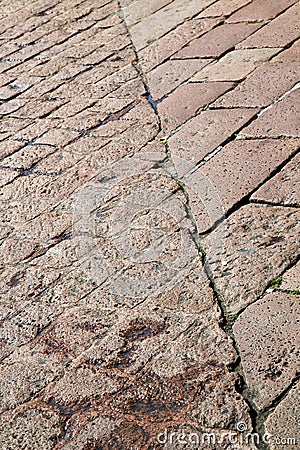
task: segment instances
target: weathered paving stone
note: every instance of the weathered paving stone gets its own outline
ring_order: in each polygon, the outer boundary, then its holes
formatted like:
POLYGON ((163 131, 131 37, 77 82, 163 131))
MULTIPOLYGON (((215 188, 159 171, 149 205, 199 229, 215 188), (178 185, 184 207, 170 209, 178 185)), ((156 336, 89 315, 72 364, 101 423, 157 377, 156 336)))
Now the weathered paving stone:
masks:
POLYGON ((166 429, 170 430, 185 427, 192 421, 194 431, 211 430, 215 427, 224 430, 230 430, 233 423, 242 418, 251 429, 247 408, 240 395, 231 388, 236 379, 235 375, 227 371, 225 367, 235 356, 226 338, 216 325, 219 314, 215 307, 206 317, 200 314, 195 322, 195 315, 185 315, 175 310, 168 312, 162 307, 158 298, 150 301, 141 308, 135 308, 130 316, 120 309, 116 329, 102 338, 83 354, 65 375, 69 381, 67 387, 64 378, 44 390, 43 398, 46 403, 58 405, 65 411, 70 411, 70 419, 65 426, 69 440, 63 444, 71 449, 85 442, 90 437, 85 430, 92 432, 89 408, 97 421, 109 412, 110 423, 118 426, 96 429, 96 442, 113 445, 149 445, 157 443, 157 435, 166 429), (78 410, 78 420, 72 417, 73 410, 78 410), (216 352, 221 356, 220 363, 216 363, 216 352), (139 430, 138 437, 133 431, 137 426, 139 430), (170 365, 170 353, 173 357, 170 365))
POLYGON ((148 72, 174 54, 179 49, 193 39, 203 34, 212 28, 222 20, 211 18, 207 19, 196 19, 196 18, 185 22, 163 36, 159 39, 138 52, 140 64, 145 72, 148 72))
POLYGON ((240 353, 243 369, 246 379, 247 386, 253 401, 261 409, 267 407, 289 386, 296 375, 299 368, 300 358, 299 349, 300 339, 300 315, 299 296, 278 292, 272 292, 248 307, 238 318, 233 326, 233 330, 240 353))
POLYGON ((208 83, 189 83, 178 87, 174 92, 169 95, 161 102, 159 102, 157 106, 159 114, 161 118, 163 130, 170 131, 182 124, 195 115, 202 108, 210 103, 221 94, 233 87, 233 83, 223 82, 214 82, 208 83))
POLYGON ((299 428, 299 418, 300 404, 299 400, 300 396, 300 385, 298 381, 293 387, 266 420, 265 427, 266 432, 272 435, 270 442, 270 450, 295 449, 299 446, 300 439, 299 428))
MULTIPOLYGON (((215 193, 223 207, 223 213, 225 213, 250 192, 263 182, 281 163, 289 158, 297 149, 299 145, 299 140, 258 140, 236 140, 227 144, 214 156, 196 171, 188 177, 188 181, 197 187, 197 178, 204 177, 213 187, 215 193)), ((210 208, 210 193, 205 194, 205 185, 203 189, 199 180, 199 189, 200 199, 205 199, 205 206, 201 209, 195 208, 195 214, 198 224, 200 230, 205 231, 202 229, 201 216, 207 213, 206 208, 210 208)), ((222 217, 215 217, 216 221, 222 217)))
POLYGON ((186 61, 178 60, 172 60, 160 65, 160 66, 147 74, 148 82, 153 99, 158 100, 167 94, 189 78, 210 62, 210 59, 195 60, 190 60, 186 61))
POLYGON ((222 16, 220 17, 228 16, 234 12, 250 2, 250 0, 219 0, 219 1, 213 4, 207 8, 196 17, 202 18, 213 17, 217 17, 222 16))
POLYGON ((228 314, 234 314, 253 302, 262 294, 270 282, 274 279, 295 261, 299 252, 299 244, 297 236, 299 232, 299 209, 295 208, 251 204, 242 207, 228 218, 225 222, 201 242, 207 253, 207 259, 210 265, 215 284, 222 297, 224 305, 228 314), (216 240, 219 244, 216 250, 216 240))
POLYGON ((236 24, 224 24, 216 27, 201 37, 193 41, 174 55, 179 58, 193 58, 214 57, 218 57, 231 48, 241 40, 248 36, 258 29, 260 26, 259 24, 240 23, 236 24))
POLYGON ((123 9, 125 20, 128 26, 131 26, 160 9, 171 3, 171 0, 152 0, 147 3, 147 5, 144 4, 143 0, 139 0, 137 1, 126 5, 123 9))
MULTIPOLYGON (((208 154, 214 150, 228 138, 238 129, 244 125, 250 118, 256 114, 257 110, 251 109, 229 109, 227 110, 207 110, 202 112, 187 123, 176 133, 168 140, 171 154, 186 160, 195 165, 200 161, 208 154)), ((184 168, 179 167, 179 163, 177 163, 176 168, 181 177, 184 173, 184 168)))
POLYGON ((299 175, 300 163, 300 155, 298 154, 272 178, 262 186, 251 196, 251 200, 260 202, 261 201, 276 204, 280 204, 294 206, 300 206, 300 200, 299 185, 300 179, 299 175))
POLYGON ((258 68, 233 90, 220 98, 212 105, 218 107, 260 107, 267 106, 293 87, 299 79, 300 72, 298 62, 292 62, 286 61, 284 64, 283 62, 267 62, 258 68))
POLYGON ((247 5, 240 9, 228 18, 228 22, 232 23, 237 22, 266 21, 274 18, 290 6, 297 2, 294 0, 285 0, 279 3, 275 0, 271 0, 267 2, 263 2, 259 0, 254 0, 247 5))
POLYGON ((288 137, 300 137, 300 127, 298 118, 300 110, 300 89, 296 89, 288 94, 281 100, 265 111, 254 121, 247 127, 241 131, 240 136, 245 137, 279 137, 283 136, 288 137))
POLYGON ((249 37, 237 45, 237 48, 248 48, 275 47, 283 47, 294 41, 294 40, 299 37, 300 26, 299 24, 300 6, 298 2, 286 11, 249 37))
POLYGON ((142 21, 130 28, 130 33, 134 44, 137 50, 144 48, 152 42, 164 35, 165 33, 194 15, 213 2, 213 0, 191 0, 188 4, 182 0, 175 0, 170 7, 169 4, 142 21))
POLYGON ((59 411, 55 408, 49 407, 37 401, 33 401, 20 407, 12 413, 5 414, 1 417, 0 432, 0 442, 2 450, 11 450, 15 448, 22 448, 26 449, 30 447, 35 450, 43 449, 46 450, 52 450, 54 444, 63 434, 61 426, 59 411))
POLYGON ((288 63, 288 62, 293 61, 299 61, 300 44, 300 40, 298 39, 291 47, 278 54, 274 59, 273 57, 273 61, 280 61, 288 63))
POLYGON ((300 292, 300 263, 297 263, 297 264, 288 270, 283 274, 282 279, 278 288, 282 290, 300 292))
POLYGON ((256 48, 255 49, 235 50, 228 53, 216 62, 212 63, 205 67, 192 78, 192 81, 203 81, 207 80, 212 81, 236 81, 241 80, 244 78, 257 67, 277 53, 278 53, 279 49, 273 48, 268 49, 256 48))

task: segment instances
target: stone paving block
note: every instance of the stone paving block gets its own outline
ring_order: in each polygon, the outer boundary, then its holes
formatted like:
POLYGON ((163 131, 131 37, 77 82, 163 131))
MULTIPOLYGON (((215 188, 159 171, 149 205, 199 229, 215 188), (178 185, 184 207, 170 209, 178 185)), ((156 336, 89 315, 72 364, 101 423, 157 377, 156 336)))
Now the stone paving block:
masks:
POLYGON ((300 40, 298 39, 291 47, 281 52, 271 60, 274 61, 280 61, 286 63, 296 61, 294 62, 299 62, 300 46, 300 40))
POLYGON ((234 324, 233 330, 240 353, 247 384, 251 397, 259 409, 267 408, 291 383, 296 375, 300 360, 299 348, 300 340, 300 313, 299 296, 278 292, 272 292, 248 307, 238 318, 234 324))
POLYGON ((299 140, 284 141, 276 140, 253 140, 245 141, 237 140, 227 144, 214 156, 196 171, 187 177, 187 184, 191 183, 195 186, 199 185, 198 189, 200 198, 203 204, 196 205, 191 207, 196 219, 199 231, 205 231, 204 225, 206 224, 205 215, 213 211, 214 215, 211 225, 218 220, 231 208, 259 185, 265 181, 278 166, 295 152, 299 144, 299 140), (202 177, 208 181, 214 191, 214 196, 210 199, 210 192, 206 193, 204 184, 203 188, 201 182, 202 177), (219 211, 219 217, 214 208, 215 197, 216 196, 223 209, 219 211))
POLYGON ((157 107, 162 123, 163 130, 169 132, 185 122, 192 117, 202 108, 206 106, 223 93, 233 87, 233 83, 225 82, 207 82, 205 83, 190 83, 180 86, 172 93, 166 97, 163 101, 158 103, 157 107))
POLYGON ((267 62, 259 67, 235 88, 235 89, 219 98, 213 105, 217 107, 260 107, 267 106, 293 87, 299 79, 300 71, 298 62, 273 62, 273 59, 271 62, 267 62))
POLYGON ((38 450, 42 448, 45 450, 51 450, 53 447, 53 441, 56 441, 61 435, 60 413, 53 407, 49 408, 42 404, 37 402, 28 403, 18 409, 14 412, 3 417, 0 427, 0 442, 3 450, 9 450, 16 447, 25 448, 29 446, 34 450, 38 450))
POLYGON ((237 45, 237 48, 284 47, 299 37, 300 27, 300 6, 298 1, 295 5, 263 27, 252 35, 237 45))
POLYGON ((265 423, 265 431, 273 436, 270 440, 270 450, 283 450, 284 448, 294 450, 299 446, 300 439, 299 428, 299 417, 300 405, 299 401, 300 395, 300 385, 299 382, 293 386, 272 413, 270 414, 265 423))
MULTIPOLYGON (((195 165, 203 159, 207 155, 214 150, 225 141, 237 130, 241 127, 257 113, 257 110, 251 109, 230 109, 226 110, 209 110, 203 111, 186 124, 168 140, 171 154, 179 157, 190 162, 195 165)), ((179 173, 183 175, 181 168, 178 163, 176 168, 179 173)))
POLYGON ((269 59, 279 51, 279 49, 271 48, 273 49, 263 49, 257 48, 255 49, 235 50, 228 53, 216 62, 210 64, 195 75, 192 79, 192 81, 202 81, 206 80, 213 81, 235 81, 241 80, 244 78, 257 67, 269 59))
POLYGON ((179 85, 197 72, 203 67, 208 64, 211 60, 208 59, 192 60, 193 59, 185 61, 179 60, 172 60, 166 62, 147 74, 148 83, 149 85, 151 94, 154 100, 160 99, 167 94, 175 89, 179 85))
POLYGON ((300 177, 299 173, 300 169, 300 155, 298 154, 272 178, 262 186, 251 196, 251 200, 261 202, 267 202, 275 204, 280 204, 294 206, 300 206, 300 177))
POLYGON ((175 57, 180 58, 193 58, 214 57, 218 57, 228 50, 235 46, 239 42, 246 37, 250 35, 260 27, 260 24, 252 24, 246 23, 228 24, 226 23, 216 27, 201 37, 193 41, 175 54, 175 57))
POLYGON ((263 2, 260 0, 254 0, 230 16, 227 20, 228 22, 233 23, 237 22, 266 21, 274 18, 294 4, 298 0, 285 0, 278 2, 275 0, 270 0, 267 2, 263 2))
POLYGON ((200 36, 220 22, 220 19, 210 18, 212 19, 192 19, 183 23, 145 48, 139 51, 139 60, 142 67, 146 73, 161 63, 194 38, 200 36))
POLYGON ((138 51, 145 47, 165 34, 176 26, 195 15, 197 13, 213 2, 213 0, 191 0, 188 4, 182 0, 174 0, 171 6, 168 5, 132 27, 131 27, 130 32, 134 45, 138 51))
POLYGON ((218 0, 220 1, 214 3, 203 11, 197 17, 201 18, 214 17, 219 17, 228 16, 234 12, 250 2, 250 0, 218 0))
POLYGON ((266 110, 254 121, 240 132, 240 137, 273 137, 277 138, 281 136, 290 137, 300 137, 300 131, 299 117, 300 111, 300 89, 295 89, 278 102, 274 104, 271 108, 266 110))
POLYGON ((212 232, 210 236, 206 237, 201 244, 207 252, 207 259, 210 265, 215 285, 222 297, 228 315, 237 313, 248 305, 254 302, 264 291, 270 282, 274 279, 295 261, 299 252, 299 238, 298 240, 300 212, 297 208, 251 204, 242 207, 230 216, 223 225, 212 232))
POLYGON ((300 263, 298 262, 297 264, 288 270, 283 274, 281 283, 280 284, 279 289, 283 290, 292 291, 300 291, 300 263))
POLYGON ((141 20, 147 17, 171 3, 171 0, 152 0, 148 1, 146 5, 142 0, 137 1, 125 6, 123 9, 125 20, 128 26, 130 27, 141 20))

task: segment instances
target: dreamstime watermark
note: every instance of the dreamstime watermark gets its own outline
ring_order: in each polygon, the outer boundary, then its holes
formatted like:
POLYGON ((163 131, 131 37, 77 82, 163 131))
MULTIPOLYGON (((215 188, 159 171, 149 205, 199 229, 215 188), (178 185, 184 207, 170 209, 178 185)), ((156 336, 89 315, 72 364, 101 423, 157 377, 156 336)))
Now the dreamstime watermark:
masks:
MULTIPOLYGON (((179 283, 189 272, 199 254, 195 241, 195 227, 187 211, 187 198, 174 180, 174 169, 169 163, 164 152, 140 153, 122 159, 100 170, 98 174, 88 181, 78 194, 74 207, 73 224, 77 256, 81 266, 97 284, 117 295, 124 295, 136 298, 159 294, 179 283)), ((201 206, 206 228, 208 228, 224 215, 222 203, 212 183, 198 170, 196 175, 181 178, 185 186, 201 206)), ((222 250, 222 231, 213 234, 210 245, 214 247, 214 254, 220 254, 222 250)), ((192 164, 176 156, 174 161, 177 169, 184 174, 193 168, 192 164)))
POLYGON ((169 431, 166 429, 157 435, 157 440, 158 444, 167 444, 185 446, 187 445, 192 446, 205 446, 207 447, 224 444, 229 445, 234 449, 237 445, 240 450, 244 446, 250 447, 262 444, 268 445, 272 442, 278 445, 288 446, 289 445, 297 445, 297 440, 293 437, 282 437, 274 436, 268 432, 261 435, 255 432, 248 431, 248 425, 244 422, 240 422, 236 424, 236 431, 216 432, 205 432, 201 433, 182 430, 174 431, 169 431))

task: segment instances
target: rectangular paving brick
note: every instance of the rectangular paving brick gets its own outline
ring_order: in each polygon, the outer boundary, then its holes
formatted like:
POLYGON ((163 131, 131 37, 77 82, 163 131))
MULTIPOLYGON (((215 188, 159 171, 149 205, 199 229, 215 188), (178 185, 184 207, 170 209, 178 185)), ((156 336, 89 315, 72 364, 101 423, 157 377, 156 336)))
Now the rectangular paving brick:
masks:
POLYGON ((293 206, 300 206, 300 154, 298 154, 278 173, 261 187, 251 196, 251 200, 259 202, 267 202, 275 204, 279 204, 293 206))
MULTIPOLYGON (((202 112, 187 123, 176 133, 168 140, 170 150, 172 155, 178 156, 194 165, 200 161, 208 154, 214 150, 231 136, 234 132, 240 128, 252 117, 256 114, 257 110, 253 109, 231 109, 227 110, 207 110, 202 112)), ((184 168, 177 165, 177 170, 181 175, 184 168)))
POLYGON ((185 81, 210 62, 210 59, 201 59, 199 60, 190 60, 186 61, 180 60, 174 60, 168 61, 147 74, 148 84, 149 85, 151 94, 154 100, 160 99, 173 90, 183 82, 185 81))
POLYGON ((213 0, 190 0, 187 4, 186 0, 174 0, 170 6, 168 5, 145 19, 132 27, 130 31, 136 49, 139 50, 145 47, 185 20, 193 16, 210 4, 213 3, 213 0))
POLYGON ((183 23, 159 39, 140 51, 139 52, 139 61, 145 73, 149 71, 164 61, 191 40, 203 34, 220 22, 220 19, 210 18, 212 19, 192 19, 183 23))
POLYGON ((217 100, 213 105, 217 107, 261 107, 269 105, 279 97, 292 88, 296 84, 299 79, 300 73, 300 66, 298 62, 287 62, 283 64, 282 62, 272 62, 267 62, 258 68, 233 90, 227 93, 217 100))
POLYGON ((298 0, 284 0, 280 1, 276 0, 270 0, 266 1, 258 0, 254 0, 244 7, 240 9, 228 18, 227 21, 232 23, 237 22, 264 21, 269 20, 274 18, 290 6, 294 4, 298 0))
POLYGON ((210 6, 200 13, 197 17, 202 18, 213 17, 217 17, 228 16, 234 12, 238 9, 249 3, 252 0, 219 0, 210 6))
POLYGON ((233 47, 244 38, 250 35, 260 27, 260 24, 251 24, 247 23, 225 24, 215 27, 215 28, 199 38, 193 41, 174 55, 175 57, 182 58, 212 57, 218 57, 226 51, 233 47))
POLYGON ((131 3, 123 8, 124 15, 127 26, 131 26, 139 21, 144 18, 150 15, 164 7, 172 2, 172 0, 148 0, 146 4, 144 0, 138 0, 132 3, 131 3))
POLYGON ((239 44, 238 43, 237 48, 251 48, 274 47, 284 47, 299 37, 300 29, 300 4, 298 1, 297 4, 293 6, 259 30, 239 44))
POLYGON ((161 102, 157 106, 162 123, 162 127, 165 132, 169 132, 185 122, 196 114, 199 109, 207 105, 226 91, 233 87, 233 83, 227 82, 207 82, 205 83, 189 83, 179 87, 161 102))
POLYGON ((235 50, 228 53, 218 61, 209 65, 196 74, 192 79, 192 81, 202 81, 206 80, 213 81, 236 81, 241 80, 244 78, 257 67, 270 58, 280 50, 273 48, 271 49, 257 49, 235 50))
MULTIPOLYGON (((236 140, 228 144, 218 153, 192 174, 188 178, 192 180, 194 186, 197 186, 197 177, 205 177, 213 187, 215 193, 222 205, 224 213, 227 211, 264 181, 278 166, 296 152, 300 142, 299 139, 276 140, 272 139, 257 139, 253 140, 236 140)), ((206 213, 204 210, 195 212, 199 216, 206 213)), ((207 199, 207 207, 211 199, 207 199)), ((198 187, 201 191, 201 182, 198 187)), ((199 228, 201 229, 201 223, 198 223, 199 228)))
POLYGON ((300 89, 296 89, 283 98, 283 99, 265 111, 254 121, 247 127, 241 131, 240 136, 245 137, 278 137, 282 136, 293 137, 300 137, 300 123, 299 119, 300 115, 300 89))
POLYGON ((300 39, 298 39, 291 47, 281 52, 272 59, 272 61, 277 61, 288 62, 292 61, 296 62, 296 60, 299 64, 300 54, 300 39))

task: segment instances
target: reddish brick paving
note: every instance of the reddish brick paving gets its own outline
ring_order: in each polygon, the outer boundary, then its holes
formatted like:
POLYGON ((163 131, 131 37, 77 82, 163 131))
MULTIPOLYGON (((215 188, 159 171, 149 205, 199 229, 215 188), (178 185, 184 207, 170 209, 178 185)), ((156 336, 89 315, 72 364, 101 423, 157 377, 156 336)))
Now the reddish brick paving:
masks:
POLYGON ((223 0, 13 0, 0 3, 0 408, 0 449, 9 450, 183 449, 294 450, 299 447, 299 267, 299 41, 299 1, 223 0))

